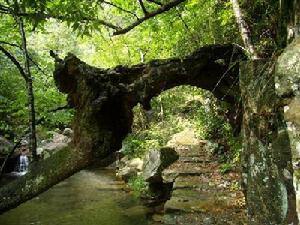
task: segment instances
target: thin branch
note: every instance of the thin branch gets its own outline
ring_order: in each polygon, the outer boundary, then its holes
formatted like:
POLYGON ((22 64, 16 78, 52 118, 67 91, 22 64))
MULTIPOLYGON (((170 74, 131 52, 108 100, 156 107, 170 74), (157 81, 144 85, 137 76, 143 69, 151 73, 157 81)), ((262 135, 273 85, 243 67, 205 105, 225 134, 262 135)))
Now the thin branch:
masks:
POLYGON ((139 17, 134 13, 119 6, 114 3, 103 0, 101 0, 101 3, 103 3, 114 7, 119 10, 132 15, 137 19, 139 19, 139 17))
POLYGON ((200 38, 198 37, 196 37, 195 33, 193 33, 188 25, 182 16, 180 12, 176 12, 178 13, 178 16, 183 24, 185 28, 189 33, 191 35, 192 39, 195 43, 195 44, 199 46, 200 42, 199 43, 200 38))
MULTIPOLYGON (((34 98, 33 87, 32 79, 30 67, 30 61, 28 56, 27 45, 26 33, 25 32, 23 18, 21 17, 15 17, 15 19, 18 25, 19 29, 19 33, 21 37, 22 43, 22 48, 25 66, 24 70, 28 78, 27 86, 27 90, 28 106, 30 134, 29 143, 29 148, 32 152, 32 153, 34 160, 38 160, 37 151, 36 128, 35 123, 36 123, 34 98)), ((19 9, 19 6, 16 2, 16 9, 20 10, 19 9)))
POLYGON ((154 11, 147 14, 147 15, 140 19, 134 22, 130 25, 122 29, 120 29, 114 32, 113 35, 119 35, 124 34, 128 32, 134 28, 147 20, 165 12, 166 12, 180 4, 186 1, 187 0, 175 0, 171 2, 165 5, 164 5, 158 9, 154 11))
MULTIPOLYGON (((38 63, 33 60, 29 53, 28 52, 28 57, 31 63, 32 63, 36 66, 39 71, 45 75, 46 75, 45 71, 40 67, 38 63)), ((10 45, 9 46, 20 48, 18 49, 22 50, 22 47, 16 44, 7 42, 5 41, 1 41, 0 39, 0 44, 10 45)))
POLYGON ((143 2, 143 0, 138 0, 144 14, 144 15, 148 15, 149 14, 143 2))
POLYGON ((60 59, 57 53, 56 53, 52 50, 50 50, 49 53, 51 57, 56 61, 54 62, 60 62, 63 60, 61 59, 60 59))
MULTIPOLYGON (((142 1, 143 0, 139 0, 140 3, 142 8, 145 15, 144 17, 140 18, 135 14, 134 13, 122 8, 117 5, 113 3, 108 2, 104 0, 100 0, 100 2, 102 2, 106 4, 108 4, 130 14, 135 16, 137 20, 131 24, 124 28, 101 19, 95 18, 85 17, 81 17, 80 20, 89 22, 90 21, 98 23, 107 27, 114 30, 113 35, 119 35, 124 34, 128 32, 145 21, 165 12, 188 0, 174 0, 164 5, 158 1, 156 0, 146 0, 148 1, 156 4, 161 6, 161 7, 151 12, 147 12, 147 11, 142 1)), ((63 21, 69 21, 70 19, 68 16, 64 15, 65 16, 59 15, 54 15, 50 13, 30 13, 22 12, 16 13, 11 10, 8 8, 4 8, 2 9, 6 11, 4 13, 13 15, 19 17, 26 17, 34 19, 49 19, 51 18, 63 21)), ((0 10, 1 12, 1 7, 0 10)))
POLYGON ((47 74, 40 66, 36 61, 35 62, 29 54, 28 57, 31 63, 33 63, 38 70, 38 72, 39 70, 42 74, 47 75, 47 74))
POLYGON ((0 39, 0 44, 3 44, 8 45, 13 47, 17 47, 17 48, 21 49, 21 46, 17 45, 18 44, 10 43, 5 41, 1 41, 0 39))
POLYGON ((8 51, 0 45, 0 51, 2 51, 5 55, 6 57, 10 59, 17 68, 22 76, 25 80, 27 83, 28 79, 28 78, 23 68, 17 59, 8 51))

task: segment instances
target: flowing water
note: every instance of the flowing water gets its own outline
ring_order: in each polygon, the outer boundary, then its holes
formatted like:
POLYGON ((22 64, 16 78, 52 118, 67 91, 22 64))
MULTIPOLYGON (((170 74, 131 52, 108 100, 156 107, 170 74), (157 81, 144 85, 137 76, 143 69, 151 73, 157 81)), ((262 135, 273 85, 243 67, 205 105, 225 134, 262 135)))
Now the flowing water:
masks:
POLYGON ((146 217, 147 209, 139 204, 138 200, 124 190, 122 184, 115 180, 114 171, 110 170, 93 169, 91 170, 83 170, 64 181, 56 185, 44 193, 12 210, 0 215, 0 224, 3 225, 145 225, 148 223, 146 217))

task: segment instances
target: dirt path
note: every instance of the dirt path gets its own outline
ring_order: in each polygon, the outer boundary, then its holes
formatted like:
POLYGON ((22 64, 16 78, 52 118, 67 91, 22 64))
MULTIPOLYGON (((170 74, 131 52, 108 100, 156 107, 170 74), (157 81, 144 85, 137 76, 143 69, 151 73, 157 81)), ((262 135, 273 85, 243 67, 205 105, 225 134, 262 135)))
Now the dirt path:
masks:
POLYGON ((246 220, 244 198, 238 184, 239 180, 239 175, 235 172, 231 172, 224 175, 220 172, 220 165, 215 158, 208 153, 205 147, 205 142, 191 145, 184 145, 176 148, 180 156, 179 160, 164 171, 163 174, 165 180, 174 182, 172 195, 171 199, 167 201, 164 207, 165 214, 163 218, 164 224, 189 225, 245 225, 246 220))

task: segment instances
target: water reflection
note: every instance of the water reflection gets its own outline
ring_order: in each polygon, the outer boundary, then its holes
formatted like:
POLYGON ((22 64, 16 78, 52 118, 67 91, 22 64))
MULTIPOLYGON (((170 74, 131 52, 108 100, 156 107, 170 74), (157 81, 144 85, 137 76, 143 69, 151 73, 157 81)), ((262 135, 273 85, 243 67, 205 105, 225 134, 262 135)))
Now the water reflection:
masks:
POLYGON ((0 224, 3 225, 136 225, 147 225, 146 213, 147 209, 139 204, 137 200, 123 190, 123 186, 115 180, 113 171, 109 170, 94 169, 92 170, 84 170, 65 180, 39 196, 0 216, 0 224))

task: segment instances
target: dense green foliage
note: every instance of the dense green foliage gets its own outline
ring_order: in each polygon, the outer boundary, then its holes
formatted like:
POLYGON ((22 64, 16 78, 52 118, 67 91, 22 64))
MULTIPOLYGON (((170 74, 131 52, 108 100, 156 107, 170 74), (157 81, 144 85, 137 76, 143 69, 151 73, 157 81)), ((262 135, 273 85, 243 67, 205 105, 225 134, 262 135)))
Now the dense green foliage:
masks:
POLYGON ((211 93, 191 86, 180 86, 164 92, 159 96, 153 99, 151 103, 152 110, 149 116, 140 105, 134 108, 135 115, 133 127, 133 132, 123 141, 123 152, 130 157, 142 157, 145 152, 150 149, 164 147, 174 134, 187 129, 191 129, 196 131, 197 138, 205 140, 209 140, 215 143, 214 149, 215 153, 227 153, 224 157, 224 163, 228 158, 237 161, 241 147, 239 138, 233 136, 231 127, 225 119, 226 105, 222 104, 213 97, 211 93))
POLYGON ((148 188, 147 184, 143 179, 141 176, 131 176, 128 181, 128 185, 132 191, 134 196, 137 197, 145 196, 150 194, 148 188))
MULTIPOLYGON (((51 44, 51 48, 58 47, 59 43, 54 39, 47 39, 44 37, 40 37, 36 34, 31 34, 29 37, 29 44, 30 55, 34 62, 31 65, 31 69, 34 79, 34 91, 36 103, 36 113, 38 120, 41 120, 43 127, 40 129, 44 130, 44 128, 51 129, 69 124, 72 115, 71 111, 67 111, 49 112, 58 107, 66 104, 65 97, 57 91, 52 77, 53 65, 53 61, 49 56, 48 50, 46 50, 46 46, 51 44)), ((27 127, 28 114, 27 111, 27 97, 25 81, 21 76, 15 66, 11 62, 11 61, 2 55, 0 55, 1 59, 0 84, 0 107, 1 111, 0 124, 0 135, 13 139, 13 137, 22 134, 27 127)), ((4 26, 3 29, 7 35, 2 37, 1 41, 5 41, 11 43, 18 44, 20 40, 18 38, 15 30, 7 30, 4 26), (11 35, 16 35, 15 40, 11 42, 11 35)), ((22 61, 22 54, 19 47, 12 46, 8 46, 7 49, 22 61)))
MULTIPOLYGON (((249 25, 251 30, 251 37, 254 44, 255 42, 256 49, 261 56, 266 57, 272 55, 274 51, 279 49, 283 46, 278 46, 282 43, 277 43, 281 40, 277 40, 279 31, 278 28, 279 13, 278 9, 280 8, 280 1, 275 0, 267 1, 260 0, 256 1, 242 0, 241 2, 241 6, 245 11, 245 19, 249 25)), ((281 38, 285 38, 284 36, 281 38)))
MULTIPOLYGON (((114 36, 112 34, 136 21, 136 17, 142 18, 145 14, 137 1, 114 0, 110 1, 44 1, 22 0, 19 5, 20 10, 24 13, 30 55, 38 67, 32 62, 31 67, 34 79, 34 89, 36 104, 37 118, 43 118, 39 131, 69 126, 73 113, 69 110, 49 112, 53 109, 66 104, 65 97, 57 91, 52 78, 53 62, 48 53, 51 48, 62 57, 71 51, 89 64, 102 67, 110 67, 120 64, 130 65, 151 60, 156 58, 183 57, 203 45, 210 44, 233 42, 241 45, 241 42, 230 3, 225 1, 203 0, 191 0, 185 1, 166 13, 160 14, 142 23, 124 35, 114 36)), ((236 149, 240 148, 237 141, 232 136, 230 127, 223 117, 227 106, 215 100, 210 94, 194 88, 186 87, 179 87, 162 94, 152 101, 153 113, 147 116, 140 106, 135 108, 135 121, 132 134, 128 136, 124 143, 124 151, 132 157, 142 155, 148 149, 165 145, 172 135, 190 126, 196 130, 200 139, 211 139, 221 143, 226 150, 230 146, 236 149)), ((0 54, 1 59, 0 84, 0 134, 11 138, 26 128, 28 119, 26 89, 25 84, 16 68, 4 55, 0 54)), ((251 25, 254 42, 260 52, 272 52, 276 46, 274 41, 276 35, 272 30, 276 25, 276 5, 268 5, 263 1, 256 1, 254 5, 249 1, 245 0, 240 3, 245 10, 246 21, 251 25), (258 17, 252 17, 255 11, 258 17)), ((0 8, 0 31, 1 35, 0 44, 5 47, 22 63, 22 53, 19 47, 5 44, 6 41, 20 47, 21 41, 16 28, 14 18, 0 8)), ((149 12, 155 11, 159 6, 149 2, 144 3, 149 12)), ((10 1, 0 1, 0 6, 15 8, 15 4, 7 5, 10 1)), ((165 4, 172 1, 160 1, 165 4)), ((230 158, 236 158, 234 153, 230 158)))
MULTIPOLYGON (((72 114, 68 111, 48 112, 55 108, 66 104, 65 97, 58 93, 52 78, 53 64, 53 59, 49 57, 49 49, 53 50, 62 56, 68 52, 72 52, 91 64, 103 67, 109 67, 121 64, 133 64, 148 61, 155 58, 166 58, 176 56, 183 57, 204 44, 221 43, 239 41, 230 4, 219 1, 190 0, 179 5, 167 13, 159 15, 143 23, 125 35, 117 36, 111 36, 114 29, 103 25, 102 20, 107 21, 119 27, 125 27, 135 20, 135 15, 142 17, 143 13, 137 2, 118 0, 110 1, 113 5, 97 1, 42 1, 22 0, 19 6, 24 15, 30 56, 36 62, 31 64, 31 68, 34 79, 34 90, 37 119, 44 118, 40 130, 51 129, 58 127, 68 126, 72 114), (132 12, 129 16, 122 8, 132 12)), ((0 75, 1 85, 0 94, 1 98, 0 103, 0 135, 12 137, 16 136, 26 128, 28 119, 26 90, 25 83, 16 67, 1 53, 1 68, 0 75)), ((0 21, 1 45, 10 51, 22 63, 22 53, 19 47, 3 44, 5 41, 20 47, 21 41, 13 17, 0 9, 0 21)), ((149 11, 156 10, 159 6, 147 2, 146 6, 149 11)), ((10 1, 0 1, 0 6, 15 8, 14 4, 7 5, 10 1)), ((161 1, 166 3, 170 1, 161 1)))

